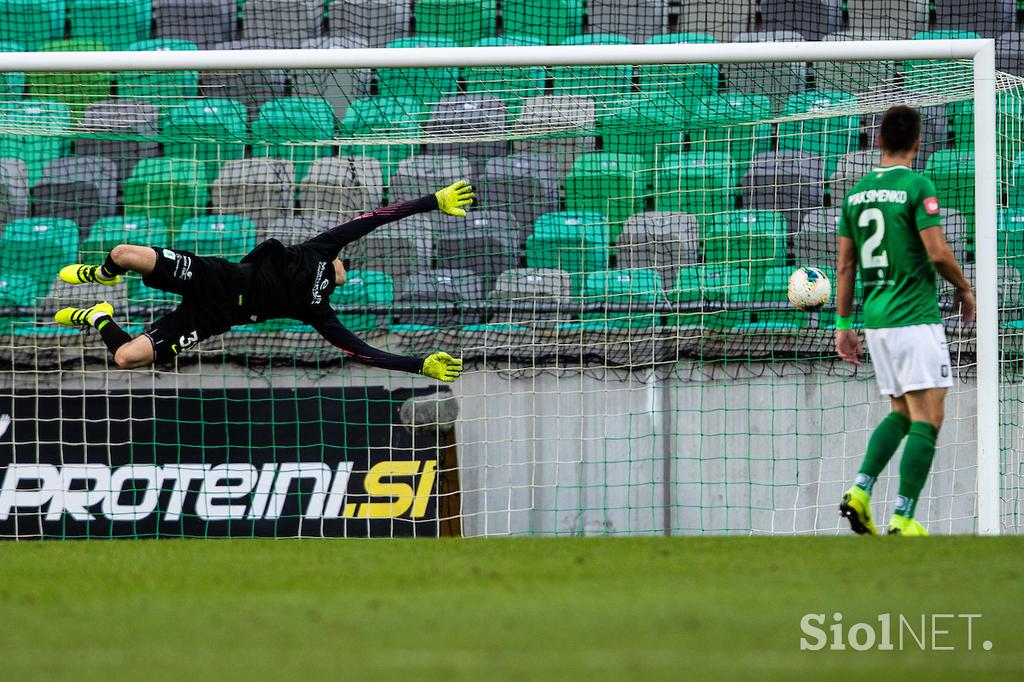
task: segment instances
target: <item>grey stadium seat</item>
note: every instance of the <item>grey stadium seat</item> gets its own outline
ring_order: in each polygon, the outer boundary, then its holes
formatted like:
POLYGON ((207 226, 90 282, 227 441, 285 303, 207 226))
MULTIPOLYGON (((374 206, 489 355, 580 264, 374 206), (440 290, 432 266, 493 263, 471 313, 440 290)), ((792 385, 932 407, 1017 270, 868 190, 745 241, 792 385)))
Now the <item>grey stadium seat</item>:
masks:
POLYGON ((432 236, 437 224, 434 217, 428 213, 407 217, 401 221, 384 225, 346 247, 343 257, 349 260, 352 269, 381 271, 393 276, 396 291, 402 290, 409 279, 416 273, 430 269, 432 254, 432 236))
MULTIPOLYGON (((285 96, 287 85, 287 72, 280 69, 272 69, 263 71, 231 71, 227 72, 207 71, 200 72, 201 89, 203 96, 210 98, 224 98, 237 100, 245 105, 249 117, 253 118, 260 107, 267 101, 285 96)), ((279 49, 289 47, 282 42, 266 39, 242 39, 217 44, 212 49, 223 50, 279 49)))
POLYGON ((792 151, 779 151, 757 155, 752 161, 749 169, 743 180, 743 202, 746 209, 779 211, 786 217, 791 233, 797 231, 803 213, 807 210, 821 206, 823 199, 823 164, 821 158, 807 153, 792 151))
MULTIPOLYGON (((895 77, 896 66, 893 60, 858 62, 842 62, 830 60, 814 63, 815 84, 818 91, 843 91, 853 93, 865 92, 878 87, 895 77)), ((826 35, 821 39, 826 42, 870 41, 885 40, 889 37, 879 32, 859 31, 848 31, 826 35)))
POLYGON ((0 232, 2 232, 2 226, 11 220, 28 217, 29 205, 28 172, 23 160, 3 157, 0 161, 0 232))
POLYGON ((734 41, 738 35, 748 32, 755 24, 755 0, 717 0, 713 3, 706 0, 682 0, 677 23, 679 32, 704 33, 713 35, 721 42, 734 41))
POLYGON ((260 158, 227 161, 223 165, 219 174, 211 186, 211 203, 214 214, 245 215, 252 219, 259 229, 264 229, 275 219, 292 215, 294 204, 295 174, 293 164, 279 159, 260 158))
MULTIPOLYGON (((297 96, 322 98, 330 102, 334 109, 336 118, 341 119, 349 105, 357 98, 369 97, 373 71, 366 69, 311 70, 303 69, 291 72, 291 86, 292 94, 297 96)), ((362 39, 346 37, 325 37, 304 41, 301 45, 301 49, 357 49, 367 47, 367 43, 362 39)))
POLYGON ((994 37, 1016 29, 1016 0, 935 0, 936 29, 963 31, 972 31, 984 37, 994 37))
POLYGON ((160 156, 160 145, 157 139, 159 127, 159 113, 157 107, 151 104, 125 100, 113 99, 95 103, 87 107, 75 129, 78 136, 75 141, 76 154, 87 156, 104 156, 117 162, 118 178, 127 178, 136 164, 140 159, 160 156), (111 137, 130 136, 136 139, 102 139, 85 136, 89 133, 105 133, 111 137))
POLYGON ((696 216, 682 213, 656 211, 635 214, 627 220, 617 242, 618 268, 651 269, 660 273, 666 290, 672 287, 676 273, 681 266, 700 263, 700 226, 696 216))
POLYGON ((323 157, 311 164, 305 176, 299 185, 300 206, 303 210, 330 217, 336 223, 344 222, 380 206, 383 194, 381 163, 374 157, 323 157))
POLYGON ((953 253, 961 264, 965 263, 968 259, 968 254, 974 254, 975 244, 969 239, 968 222, 965 216, 957 210, 942 207, 940 211, 943 232, 953 253))
POLYGON ((838 226, 842 208, 836 204, 830 207, 813 209, 805 213, 799 229, 793 239, 793 256, 796 263, 817 267, 827 266, 834 267, 837 256, 838 226))
POLYGON ((571 318, 571 279, 568 273, 558 269, 544 268, 518 268, 501 273, 489 298, 491 306, 491 322, 496 323, 514 324, 534 321, 561 322, 571 318))
POLYGON ((440 328, 477 324, 483 322, 483 315, 479 312, 460 311, 458 304, 468 302, 481 302, 484 297, 482 280, 471 271, 460 269, 439 269, 422 271, 412 276, 400 294, 396 296, 396 304, 421 304, 423 309, 414 313, 404 312, 396 312, 395 317, 396 324, 410 324, 427 325, 440 328))
POLYGON ((427 153, 442 153, 455 154, 468 158, 473 165, 474 176, 483 171, 486 159, 508 154, 508 143, 504 140, 508 121, 508 109, 504 100, 483 95, 460 95, 442 100, 435 106, 433 114, 424 126, 424 132, 429 136, 458 137, 464 135, 483 135, 491 137, 493 141, 450 142, 438 145, 427 145, 427 153))
POLYGON ((55 311, 68 306, 83 307, 94 305, 99 301, 107 301, 112 304, 117 314, 122 316, 128 305, 127 287, 123 284, 119 286, 109 287, 100 284, 90 283, 78 285, 68 284, 58 279, 52 285, 49 291, 39 300, 37 305, 43 310, 55 311))
POLYGON ((426 154, 411 157, 400 162, 397 169, 390 180, 389 202, 412 200, 430 194, 460 179, 471 179, 472 173, 470 162, 461 156, 450 156, 438 154, 426 154))
MULTIPOLYGON (((807 73, 806 64, 794 62, 782 63, 731 64, 724 67, 727 90, 761 95, 770 98, 774 110, 780 111, 788 98, 792 95, 804 92, 806 88, 807 73)), ((790 31, 744 33, 739 36, 738 42, 801 42, 805 39, 801 34, 790 31)))
POLYGON ((481 278, 485 291, 491 291, 500 273, 518 266, 520 255, 516 245, 509 236, 483 229, 457 223, 445 225, 435 232, 434 239, 435 259, 439 267, 469 270, 481 278))
POLYGON ((860 179, 872 169, 878 166, 880 162, 880 151, 861 151, 848 153, 839 159, 836 169, 829 179, 829 191, 834 205, 839 203, 860 179))
MULTIPOLYGON (((945 105, 919 107, 922 119, 921 142, 921 150, 915 162, 915 167, 924 168, 927 158, 935 151, 947 148, 949 134, 948 111, 945 105)), ((865 117, 865 126, 867 130, 867 138, 868 146, 873 149, 877 146, 877 133, 883 113, 875 113, 865 117)))
POLYGON ((835 33, 842 29, 842 0, 760 0, 760 12, 762 19, 762 31, 797 31, 808 40, 818 40, 826 34, 835 33))
POLYGON ((45 166, 41 178, 32 188, 32 210, 34 215, 73 219, 79 226, 81 237, 86 237, 90 228, 99 218, 115 214, 117 207, 117 170, 115 161, 103 157, 89 156, 58 158, 45 166))
POLYGON ((883 30, 891 39, 910 39, 917 33, 928 29, 929 17, 929 0, 848 0, 849 29, 853 30, 874 32, 883 30))
POLYGON ((329 216, 307 213, 294 216, 288 216, 274 219, 268 222, 265 227, 257 229, 256 239, 257 243, 273 238, 278 240, 287 245, 297 244, 312 238, 324 231, 335 226, 338 223, 329 216))
POLYGON ((412 16, 411 3, 407 0, 346 0, 331 3, 328 16, 329 36, 348 36, 360 38, 366 41, 369 47, 385 47, 389 42, 408 35, 412 16))
POLYGON ((245 39, 267 39, 280 41, 287 47, 299 47, 301 42, 320 37, 324 14, 324 0, 246 0, 244 9, 243 32, 245 39))
POLYGON ((499 157, 488 160, 483 173, 476 188, 477 204, 482 207, 501 209, 509 212, 521 223, 532 224, 541 214, 559 211, 559 185, 560 177, 558 159, 550 154, 516 153, 505 157, 499 157))
POLYGON ((237 21, 237 0, 153 0, 152 12, 154 29, 154 38, 187 40, 194 43, 201 49, 211 49, 215 44, 233 40, 237 21))
POLYGON ((668 2, 664 0, 589 0, 587 7, 588 23, 588 33, 597 34, 616 34, 625 36, 635 43, 642 43, 653 35, 668 32, 668 2))
POLYGON ((511 129, 513 137, 521 137, 539 133, 565 133, 568 137, 556 137, 545 139, 517 139, 513 144, 514 151, 550 154, 561 161, 560 174, 568 173, 576 157, 581 154, 595 150, 595 138, 591 136, 578 136, 571 133, 583 131, 593 131, 596 125, 595 104, 589 97, 570 95, 544 95, 524 99, 519 119, 512 123, 511 129))
POLYGON ((473 209, 469 211, 466 220, 467 224, 475 230, 485 230, 505 236, 518 248, 524 245, 529 227, 517 221, 511 213, 503 210, 480 208, 482 209, 473 209))
POLYGON ((1024 77, 1024 32, 1008 32, 1000 36, 996 43, 997 65, 998 70, 1024 77))

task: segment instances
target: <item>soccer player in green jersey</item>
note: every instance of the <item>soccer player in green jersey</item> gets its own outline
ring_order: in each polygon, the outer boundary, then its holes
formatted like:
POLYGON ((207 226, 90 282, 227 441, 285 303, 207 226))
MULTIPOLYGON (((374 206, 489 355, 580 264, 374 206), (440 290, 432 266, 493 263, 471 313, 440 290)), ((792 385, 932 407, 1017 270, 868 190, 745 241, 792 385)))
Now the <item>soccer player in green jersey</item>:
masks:
POLYGON ((898 500, 887 533, 902 535, 928 535, 922 524, 912 518, 934 456, 938 432, 943 422, 945 394, 952 384, 951 363, 938 304, 935 272, 953 285, 964 324, 972 322, 975 311, 975 296, 943 235, 936 189, 930 180, 910 169, 920 146, 921 117, 915 109, 896 105, 884 114, 878 136, 882 162, 855 185, 842 203, 838 245, 836 346, 838 355, 846 362, 861 363, 862 345, 851 324, 856 267, 863 281, 865 334, 881 395, 890 397, 892 410, 874 430, 854 485, 844 495, 839 510, 857 534, 878 535, 869 510, 872 486, 903 440, 907 439, 900 465, 898 500))

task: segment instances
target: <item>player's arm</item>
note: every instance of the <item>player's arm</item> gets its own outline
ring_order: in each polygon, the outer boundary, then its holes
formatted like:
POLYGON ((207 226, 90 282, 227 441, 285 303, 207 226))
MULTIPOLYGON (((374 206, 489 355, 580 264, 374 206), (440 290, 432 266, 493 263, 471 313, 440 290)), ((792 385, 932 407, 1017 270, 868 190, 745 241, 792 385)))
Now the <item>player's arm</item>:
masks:
POLYGON ((960 306, 963 322, 968 324, 974 320, 976 304, 972 286, 965 276, 947 242, 940 226, 933 226, 924 229, 919 232, 923 244, 931 261, 939 275, 955 287, 955 300, 960 306))
POLYGON ((856 245, 853 239, 841 234, 839 238, 836 277, 836 345, 837 353, 844 361, 860 365, 862 354, 862 348, 859 336, 852 328, 853 303, 857 263, 856 245))
POLYGON ((426 357, 418 357, 406 356, 390 353, 371 346, 344 327, 336 317, 327 317, 309 322, 314 329, 329 342, 340 349, 349 357, 364 364, 385 369, 425 375, 442 381, 453 382, 461 373, 462 361, 445 353, 436 353, 426 357))

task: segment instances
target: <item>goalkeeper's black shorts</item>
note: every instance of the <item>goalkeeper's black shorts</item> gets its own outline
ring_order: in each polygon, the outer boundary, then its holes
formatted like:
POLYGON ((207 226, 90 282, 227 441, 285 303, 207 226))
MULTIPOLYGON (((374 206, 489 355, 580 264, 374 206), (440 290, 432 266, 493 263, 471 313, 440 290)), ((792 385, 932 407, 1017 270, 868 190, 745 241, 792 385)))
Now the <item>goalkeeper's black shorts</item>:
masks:
POLYGON ((145 332, 153 344, 157 362, 167 361, 204 340, 227 331, 233 326, 247 321, 248 317, 244 298, 247 287, 243 270, 239 265, 218 257, 202 257, 186 251, 153 247, 157 254, 156 265, 153 272, 143 278, 143 282, 149 287, 181 295, 183 300, 176 310, 156 320, 145 332))

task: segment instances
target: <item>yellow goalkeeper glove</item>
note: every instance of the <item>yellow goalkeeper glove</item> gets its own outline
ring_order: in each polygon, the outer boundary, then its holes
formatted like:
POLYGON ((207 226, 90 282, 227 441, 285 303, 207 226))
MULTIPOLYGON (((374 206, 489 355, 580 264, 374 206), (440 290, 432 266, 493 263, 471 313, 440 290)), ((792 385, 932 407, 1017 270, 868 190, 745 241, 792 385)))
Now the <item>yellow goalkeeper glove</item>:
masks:
POLYGON ((460 376, 462 369, 462 360, 443 352, 439 352, 431 355, 426 358, 421 369, 421 374, 446 382, 453 382, 460 376))
POLYGON ((472 204, 475 197, 472 186, 466 180, 461 180, 439 191, 435 194, 438 204, 439 209, 445 213, 450 215, 464 217, 467 215, 466 210, 462 207, 467 206, 472 204))

